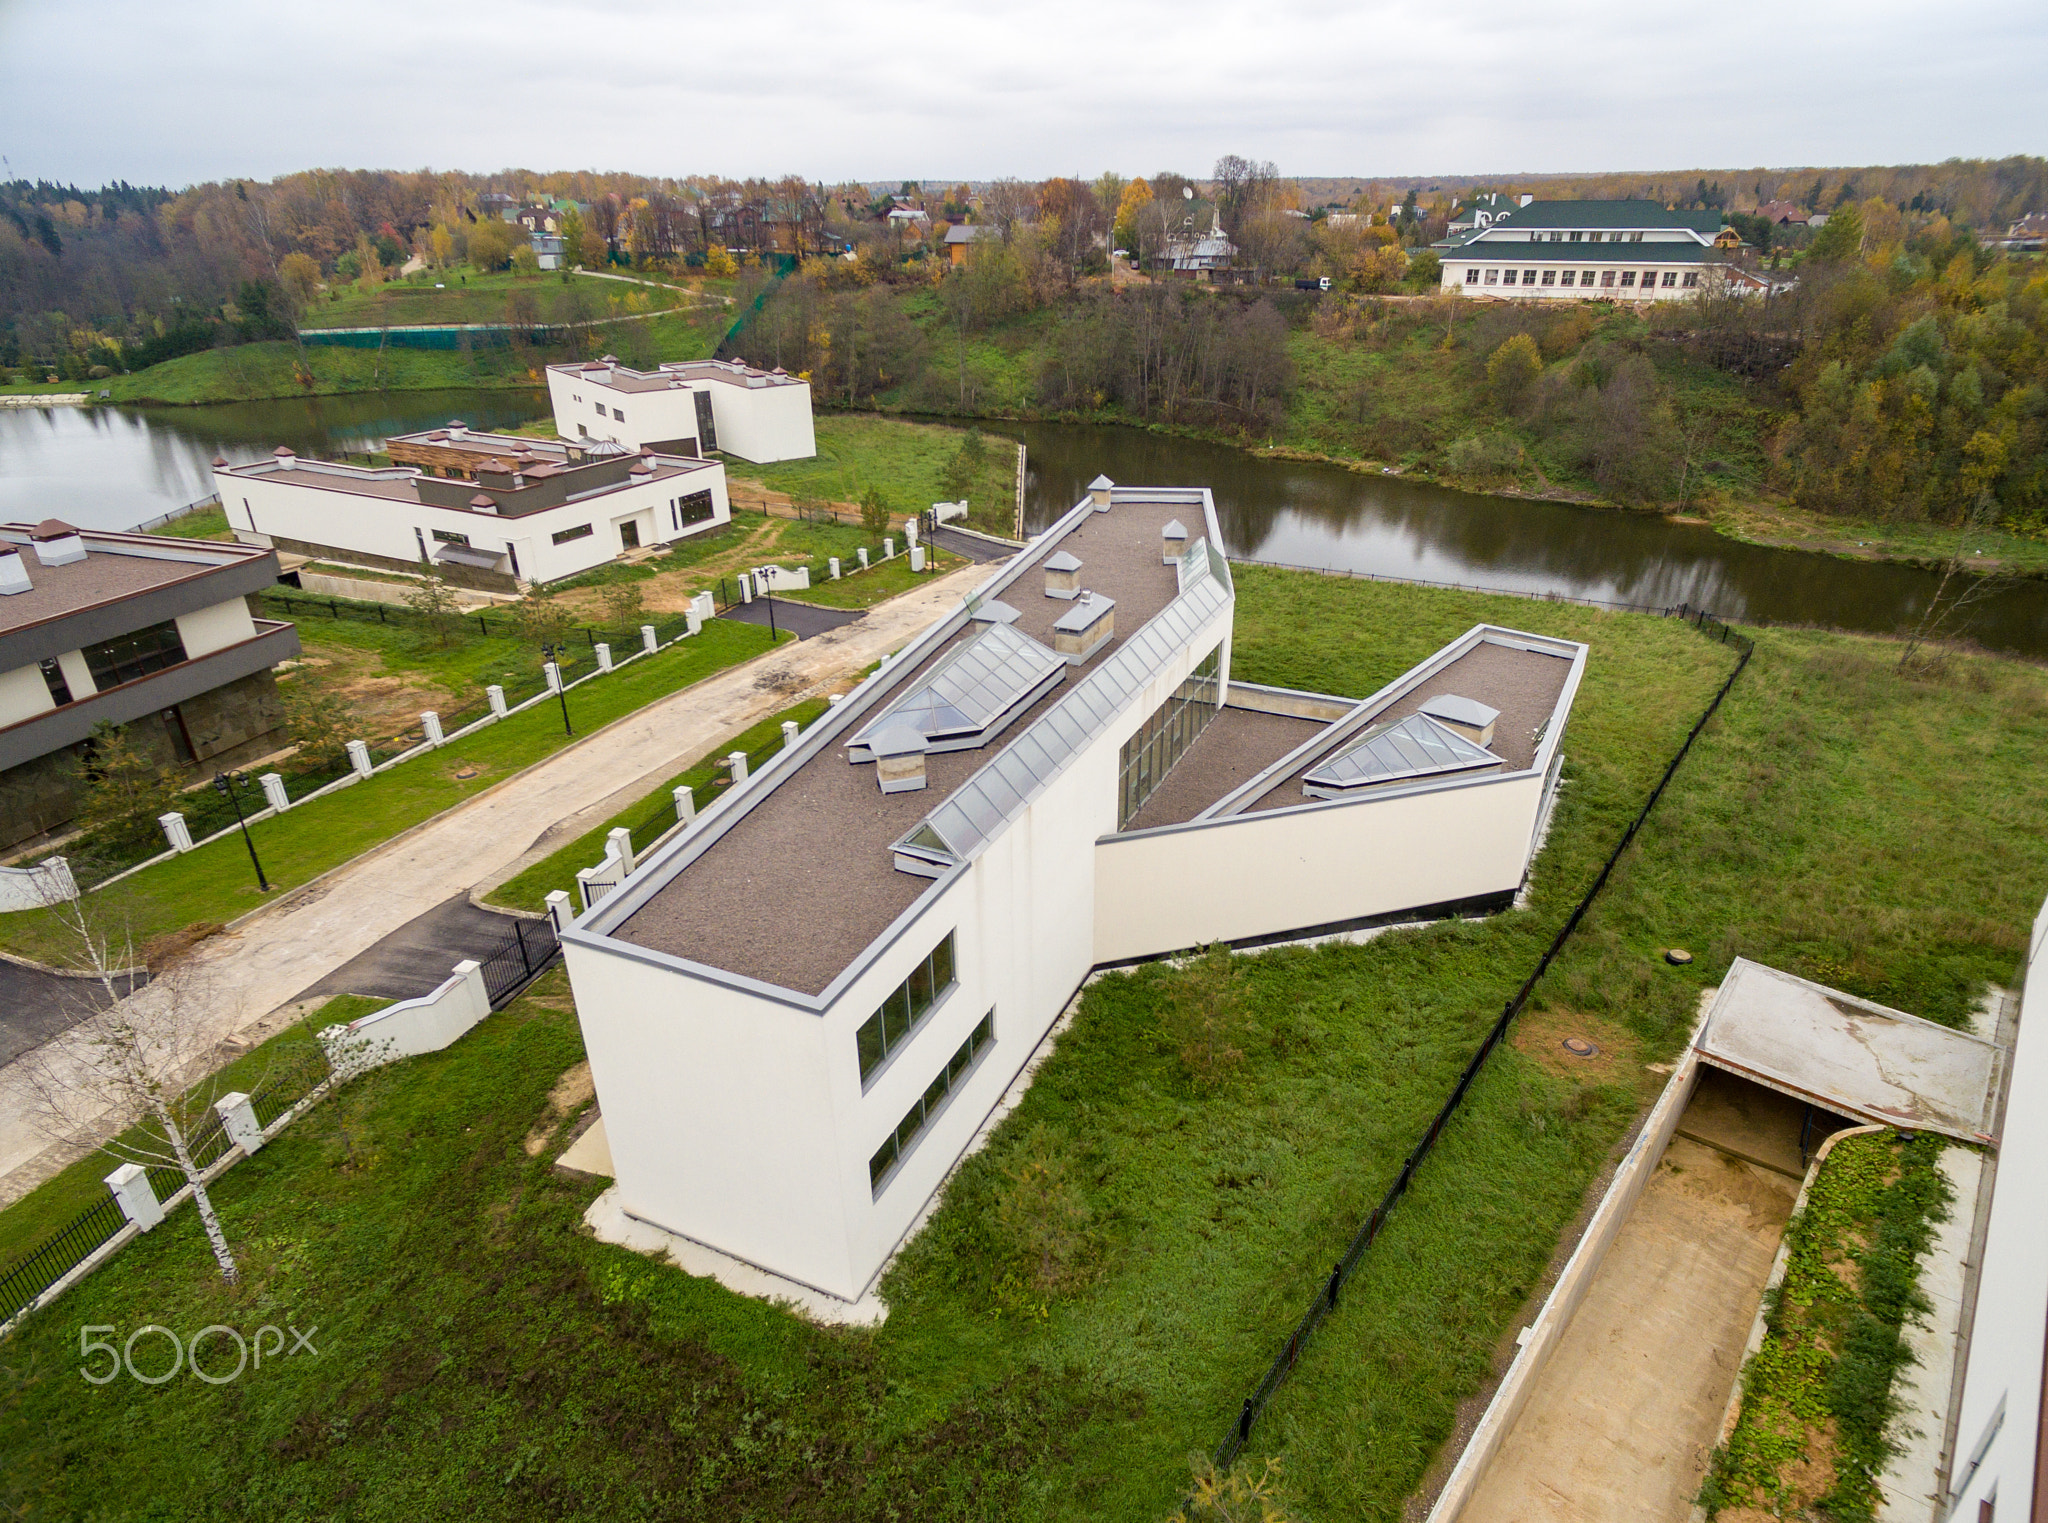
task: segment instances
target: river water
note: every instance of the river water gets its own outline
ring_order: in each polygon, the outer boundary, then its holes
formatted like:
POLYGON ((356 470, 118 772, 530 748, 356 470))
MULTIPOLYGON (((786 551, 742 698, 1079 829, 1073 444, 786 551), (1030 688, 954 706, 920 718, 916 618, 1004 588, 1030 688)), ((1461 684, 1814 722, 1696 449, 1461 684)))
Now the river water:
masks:
MULTIPOLYGON (((1936 582, 1932 574, 1908 567, 1740 544, 1701 526, 1561 503, 1489 497, 1328 466, 1263 459, 1225 447, 1124 428, 1061 424, 987 425, 1028 445, 1026 528, 1040 528, 1074 504, 1097 473, 1128 484, 1209 486, 1230 554, 1285 564, 1661 607, 1686 602, 1734 620, 1817 624, 1882 634, 1907 630, 1921 617, 1936 582)), ((210 461, 217 453, 241 463, 285 444, 308 457, 376 448, 388 434, 441 426, 458 417, 478 429, 514 426, 546 412, 544 392, 448 391, 284 400, 190 408, 0 408, 0 522, 59 517, 86 527, 124 529, 210 494, 210 461)), ((1966 611, 1967 634, 1988 648, 2048 660, 2048 582, 2035 580, 1996 590, 1966 611)))

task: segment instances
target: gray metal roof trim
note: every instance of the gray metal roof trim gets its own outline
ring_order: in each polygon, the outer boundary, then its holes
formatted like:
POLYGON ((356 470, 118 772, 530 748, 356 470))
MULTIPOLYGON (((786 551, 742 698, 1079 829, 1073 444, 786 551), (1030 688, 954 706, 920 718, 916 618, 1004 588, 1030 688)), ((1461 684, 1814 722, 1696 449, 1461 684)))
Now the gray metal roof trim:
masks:
POLYGON ((1062 672, 1066 663, 1060 655, 1006 623, 991 623, 939 659, 927 674, 903 691, 893 704, 849 741, 850 746, 865 745, 891 727, 906 726, 932 736, 955 732, 988 730, 1045 680, 1062 672), (961 722, 936 726, 920 724, 917 714, 937 714, 941 707, 956 712, 961 722))
POLYGON ((1171 652, 1186 643, 1213 617, 1231 605, 1229 587, 1213 576, 1203 576, 1145 625, 1081 683, 966 781, 896 844, 901 846, 927 828, 963 863, 978 855, 1010 819, 1035 799, 1078 751, 1109 725, 1171 652))

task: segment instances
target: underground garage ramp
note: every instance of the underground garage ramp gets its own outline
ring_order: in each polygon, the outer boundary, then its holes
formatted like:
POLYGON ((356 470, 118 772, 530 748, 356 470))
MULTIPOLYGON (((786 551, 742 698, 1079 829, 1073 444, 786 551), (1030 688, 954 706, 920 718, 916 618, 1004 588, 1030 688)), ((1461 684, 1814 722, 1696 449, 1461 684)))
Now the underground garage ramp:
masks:
POLYGON ((1990 1142, 2003 1053, 1993 1042, 1837 991, 1738 957, 1721 985, 1696 1044, 1703 1062, 1822 1108, 1872 1124, 1938 1133, 1973 1142, 1990 1142))

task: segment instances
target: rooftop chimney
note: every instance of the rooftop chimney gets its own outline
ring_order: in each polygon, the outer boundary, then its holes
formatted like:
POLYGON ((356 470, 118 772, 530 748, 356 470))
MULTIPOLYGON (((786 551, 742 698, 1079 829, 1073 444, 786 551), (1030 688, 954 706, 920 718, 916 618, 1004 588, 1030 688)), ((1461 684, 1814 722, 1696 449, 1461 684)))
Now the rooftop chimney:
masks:
POLYGON ((30 531, 30 539, 43 566, 53 567, 83 561, 86 557, 86 551, 78 530, 59 520, 47 518, 30 531))
POLYGON ((1070 665, 1083 664, 1114 636, 1114 599, 1083 590, 1070 609, 1055 620, 1053 647, 1070 665))
POLYGON ((926 759, 928 739, 907 720, 888 726, 864 742, 876 762, 878 786, 884 794, 923 790, 927 784, 926 759))
POLYGON ((1185 552, 1188 535, 1185 526, 1176 519, 1169 522, 1162 531, 1162 554, 1163 564, 1170 565, 1176 564, 1185 552))
POLYGON ((1533 194, 1521 194, 1518 199, 1518 206, 1522 207, 1526 207, 1532 204, 1534 199, 1533 194))
POLYGON ((1113 482, 1104 474, 1097 477, 1089 485, 1088 489, 1097 512, 1108 512, 1111 506, 1113 482))
POLYGON ((296 464, 296 454, 289 446, 279 446, 273 451, 273 455, 279 466, 288 469, 296 464))
POLYGON ((1421 713, 1478 746, 1487 747, 1491 744, 1499 711, 1469 698, 1451 694, 1440 694, 1424 701, 1420 706, 1421 713))
POLYGON ((30 591, 32 584, 26 565, 18 550, 11 545, 0 546, 0 595, 12 595, 30 591))
POLYGON ((1083 563, 1070 553, 1061 550, 1044 561, 1045 579, 1045 596, 1071 602, 1079 590, 1078 575, 1083 563))
POLYGON ((217 470, 227 468, 230 463, 224 455, 217 454, 212 460, 211 464, 213 469, 217 470))

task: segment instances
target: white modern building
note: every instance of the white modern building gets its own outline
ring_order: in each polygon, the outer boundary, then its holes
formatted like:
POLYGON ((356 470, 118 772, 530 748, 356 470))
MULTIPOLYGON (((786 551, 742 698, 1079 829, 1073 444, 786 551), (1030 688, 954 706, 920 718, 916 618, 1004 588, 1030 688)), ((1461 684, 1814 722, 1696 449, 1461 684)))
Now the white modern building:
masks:
POLYGON ((1739 242, 1718 213, 1676 213, 1650 200, 1531 202, 1515 207, 1482 208, 1474 214, 1477 225, 1435 244, 1442 263, 1441 289, 1468 296, 1543 300, 1608 299, 1637 302, 1686 298, 1708 286, 1763 291, 1765 281, 1731 263, 1731 251, 1739 242))
POLYGON ((584 448, 515 436, 475 434, 456 423, 446 430, 391 440, 394 450, 448 459, 442 474, 415 462, 373 467, 304 459, 282 447, 269 459, 238 466, 216 458, 213 478, 231 527, 242 542, 355 564, 437 574, 458 584, 508 592, 521 583, 548 583, 591 569, 630 551, 703 533, 731 519, 724 468, 715 461, 655 453, 633 453, 618 445, 584 448))
POLYGON ((634 868, 563 935, 616 1183, 604 1207, 844 1303, 858 1302, 1091 971, 1220 940, 1244 946, 1507 907, 1522 886, 1557 784, 1565 725, 1587 659, 1584 646, 1482 625, 1365 699, 1271 689, 1231 679, 1234 587, 1207 490, 1116 487, 1099 479, 1086 498, 951 614, 911 643, 786 749, 634 868))
POLYGON ((809 382, 780 370, 763 371, 735 362, 713 360, 667 363, 652 372, 635 371, 610 356, 591 364, 549 365, 547 376, 557 432, 566 440, 608 440, 636 449, 702 457, 721 451, 759 464, 816 455, 809 382))

